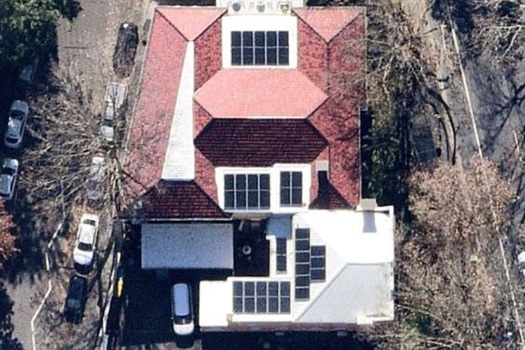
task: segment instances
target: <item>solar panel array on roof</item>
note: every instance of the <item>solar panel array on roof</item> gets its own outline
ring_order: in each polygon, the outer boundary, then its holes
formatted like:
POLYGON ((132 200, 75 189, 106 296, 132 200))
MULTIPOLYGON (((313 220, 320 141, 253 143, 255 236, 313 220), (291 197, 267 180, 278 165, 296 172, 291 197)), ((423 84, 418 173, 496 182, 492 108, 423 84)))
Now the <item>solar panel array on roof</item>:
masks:
POLYGON ((287 269, 287 260, 286 253, 287 255, 286 242, 287 240, 284 238, 277 238, 276 241, 277 250, 276 254, 277 272, 281 272, 285 273, 287 269))
POLYGON ((290 313, 290 282, 286 281, 235 281, 233 284, 233 312, 244 314, 283 314, 290 313))
POLYGON ((297 228, 295 232, 295 298, 301 300, 308 300, 310 297, 310 229, 306 228, 297 228))
POLYGON ((325 280, 326 276, 325 268, 326 264, 326 246, 311 246, 311 257, 310 264, 311 268, 310 273, 311 281, 315 282, 317 281, 321 282, 325 280))
POLYGON ((308 300, 310 297, 310 283, 315 282, 321 282, 325 281, 326 275, 326 247, 321 245, 312 246, 310 243, 310 230, 307 228, 299 228, 295 230, 295 299, 300 301, 303 300, 308 300))

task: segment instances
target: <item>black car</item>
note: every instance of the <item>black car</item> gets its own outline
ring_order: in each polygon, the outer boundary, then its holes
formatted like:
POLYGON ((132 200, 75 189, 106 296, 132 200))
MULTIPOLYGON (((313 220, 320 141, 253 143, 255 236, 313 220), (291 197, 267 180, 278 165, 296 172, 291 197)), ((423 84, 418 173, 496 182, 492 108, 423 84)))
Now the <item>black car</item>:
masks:
POLYGON ((128 22, 124 22, 119 28, 113 59, 113 67, 117 76, 121 78, 129 76, 132 72, 139 39, 138 32, 138 28, 135 24, 128 22))
POLYGON ((69 288, 68 293, 66 299, 64 310, 64 316, 67 321, 73 323, 77 324, 81 322, 83 317, 87 297, 88 283, 86 278, 76 275, 71 277, 69 284, 69 288))

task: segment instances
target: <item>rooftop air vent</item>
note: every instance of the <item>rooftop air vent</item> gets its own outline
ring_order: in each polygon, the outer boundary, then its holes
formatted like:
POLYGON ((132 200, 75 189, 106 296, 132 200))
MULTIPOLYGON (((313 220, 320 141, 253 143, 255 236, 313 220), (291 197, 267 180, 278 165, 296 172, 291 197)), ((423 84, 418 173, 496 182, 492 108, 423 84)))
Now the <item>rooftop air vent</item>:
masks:
POLYGON ((290 7, 291 9, 290 3, 287 1, 282 1, 284 2, 279 2, 279 7, 282 13, 284 14, 288 14, 290 11, 290 7))
POLYGON ((256 5, 256 7, 257 11, 261 13, 265 11, 266 6, 264 2, 260 1, 258 1, 256 5))
POLYGON ((232 10, 236 12, 240 11, 241 7, 241 5, 240 1, 234 1, 231 6, 232 10))

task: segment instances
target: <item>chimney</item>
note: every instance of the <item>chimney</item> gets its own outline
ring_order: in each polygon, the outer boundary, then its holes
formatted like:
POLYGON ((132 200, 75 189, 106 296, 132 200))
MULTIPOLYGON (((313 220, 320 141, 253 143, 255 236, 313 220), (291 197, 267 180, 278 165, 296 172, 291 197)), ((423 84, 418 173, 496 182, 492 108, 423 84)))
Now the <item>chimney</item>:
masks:
POLYGON ((327 191, 329 190, 329 186, 328 173, 329 165, 328 161, 316 161, 315 165, 316 167, 317 174, 318 180, 318 196, 322 197, 324 195, 322 194, 327 195, 327 191))

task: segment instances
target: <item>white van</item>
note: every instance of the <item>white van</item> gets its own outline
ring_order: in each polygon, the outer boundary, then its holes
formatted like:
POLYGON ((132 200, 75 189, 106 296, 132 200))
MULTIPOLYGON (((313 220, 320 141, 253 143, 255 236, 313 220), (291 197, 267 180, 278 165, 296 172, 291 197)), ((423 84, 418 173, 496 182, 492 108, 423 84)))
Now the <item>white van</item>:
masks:
POLYGON ((189 335, 193 333, 194 329, 194 320, 192 302, 191 290, 189 285, 185 283, 174 284, 172 288, 172 316, 174 332, 179 335, 189 335))

